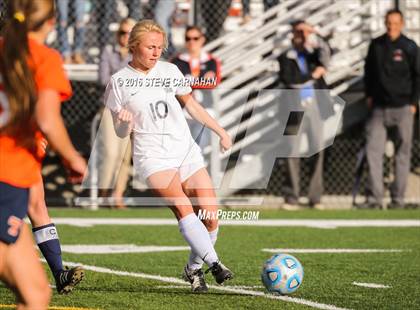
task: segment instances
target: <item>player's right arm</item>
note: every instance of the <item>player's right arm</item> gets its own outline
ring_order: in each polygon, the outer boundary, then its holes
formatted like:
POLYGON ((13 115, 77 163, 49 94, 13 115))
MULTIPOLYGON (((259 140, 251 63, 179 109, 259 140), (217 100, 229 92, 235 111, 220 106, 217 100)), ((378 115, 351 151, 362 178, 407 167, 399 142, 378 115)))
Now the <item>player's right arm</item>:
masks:
POLYGON ((106 88, 104 98, 104 103, 107 109, 109 109, 112 115, 115 132, 118 137, 123 138, 127 137, 131 132, 133 128, 133 115, 126 107, 123 93, 122 89, 124 81, 121 77, 117 78, 114 76, 112 76, 106 88))
POLYGON ((133 128, 133 114, 129 111, 128 110, 123 108, 120 112, 116 113, 111 110, 111 113, 113 118, 114 128, 116 133, 118 137, 123 138, 127 137, 131 132, 133 128))

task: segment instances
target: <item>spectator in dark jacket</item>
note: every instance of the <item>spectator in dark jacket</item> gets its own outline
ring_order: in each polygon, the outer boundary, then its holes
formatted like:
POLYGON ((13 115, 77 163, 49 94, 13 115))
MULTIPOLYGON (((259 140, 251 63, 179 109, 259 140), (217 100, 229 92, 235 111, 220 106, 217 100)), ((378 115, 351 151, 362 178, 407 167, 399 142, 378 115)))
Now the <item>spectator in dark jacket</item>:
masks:
MULTIPOLYGON (((318 36, 313 40, 315 34, 313 28, 303 21, 297 21, 292 24, 293 39, 291 48, 282 53, 279 59, 280 67, 280 80, 287 90, 283 90, 282 102, 290 104, 294 107, 303 107, 306 120, 302 129, 308 134, 309 148, 317 150, 322 149, 322 136, 320 128, 325 114, 320 106, 325 100, 317 90, 326 88, 326 84, 323 78, 330 56, 329 45, 318 36)), ((284 185, 285 203, 283 207, 290 210, 298 209, 298 201, 300 193, 300 162, 299 158, 287 158, 287 171, 284 185)), ((323 189, 323 180, 322 176, 323 164, 323 150, 311 157, 311 177, 308 195, 310 206, 319 209, 324 208, 321 204, 321 197, 323 189)), ((289 120, 285 135, 296 135, 301 123, 302 118, 289 120)), ((299 148, 299 145, 293 145, 292 148, 299 148)), ((280 114, 282 108, 280 105, 280 114)))
POLYGON ((391 10, 386 15, 385 21, 387 30, 385 34, 373 40, 370 44, 365 64, 365 74, 364 78, 367 103, 370 110, 370 116, 366 125, 366 147, 367 161, 369 166, 367 207, 376 208, 382 207, 383 189, 383 158, 387 133, 387 129, 391 129, 397 136, 395 164, 395 180, 391 187, 391 195, 392 203, 390 207, 403 207, 408 175, 410 167, 410 161, 414 115, 419 101, 420 83, 420 59, 418 47, 415 42, 409 39, 401 33, 404 24, 403 15, 399 10, 391 10))

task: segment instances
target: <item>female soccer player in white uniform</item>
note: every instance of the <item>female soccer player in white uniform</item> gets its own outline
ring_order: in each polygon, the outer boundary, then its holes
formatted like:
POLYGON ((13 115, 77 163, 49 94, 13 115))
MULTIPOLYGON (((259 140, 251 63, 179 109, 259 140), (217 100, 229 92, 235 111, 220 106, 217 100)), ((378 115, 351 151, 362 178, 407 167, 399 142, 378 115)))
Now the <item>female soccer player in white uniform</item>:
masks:
POLYGON ((182 110, 182 105, 192 117, 217 134, 220 138, 220 144, 223 151, 229 149, 233 143, 224 129, 191 97, 191 90, 179 69, 173 64, 158 60, 167 44, 167 37, 161 26, 150 20, 144 20, 137 23, 132 30, 129 39, 129 47, 133 57, 129 64, 112 76, 107 88, 105 98, 105 105, 111 110, 117 135, 123 137, 132 133, 133 145, 133 161, 135 170, 160 197, 164 198, 178 220, 180 232, 191 247, 189 262, 184 269, 184 278, 191 283, 193 292, 207 291, 202 270, 203 260, 208 266, 218 284, 233 277, 232 272, 221 263, 214 247, 217 238, 218 228, 217 218, 201 222, 195 214, 200 209, 217 213, 217 204, 212 183, 206 169, 200 149, 192 137, 182 110), (194 198, 194 207, 189 198, 194 198))

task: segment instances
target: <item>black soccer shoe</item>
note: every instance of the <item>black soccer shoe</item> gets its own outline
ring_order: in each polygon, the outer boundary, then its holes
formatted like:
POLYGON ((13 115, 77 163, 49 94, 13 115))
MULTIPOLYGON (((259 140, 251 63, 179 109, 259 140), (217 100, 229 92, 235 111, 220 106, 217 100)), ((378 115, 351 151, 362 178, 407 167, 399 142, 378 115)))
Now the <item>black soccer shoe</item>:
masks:
POLYGON ((221 263, 219 262, 215 262, 210 268, 206 270, 206 274, 210 271, 219 285, 223 285, 224 282, 233 278, 233 273, 225 266, 221 263))
POLYGON ((79 284, 84 277, 84 271, 82 267, 78 266, 70 269, 67 266, 65 270, 64 270, 60 272, 56 279, 56 288, 58 293, 61 294, 66 294, 70 293, 77 284, 79 284))

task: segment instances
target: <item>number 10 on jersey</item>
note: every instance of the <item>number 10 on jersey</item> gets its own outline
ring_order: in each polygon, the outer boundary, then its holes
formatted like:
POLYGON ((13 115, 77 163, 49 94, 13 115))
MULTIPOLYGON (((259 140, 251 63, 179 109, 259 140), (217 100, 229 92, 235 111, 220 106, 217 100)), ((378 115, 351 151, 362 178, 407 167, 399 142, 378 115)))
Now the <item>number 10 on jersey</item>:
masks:
POLYGON ((160 100, 153 104, 154 103, 150 103, 149 105, 152 113, 153 120, 157 122, 157 118, 161 119, 165 119, 167 117, 168 113, 168 104, 164 101, 160 100))

